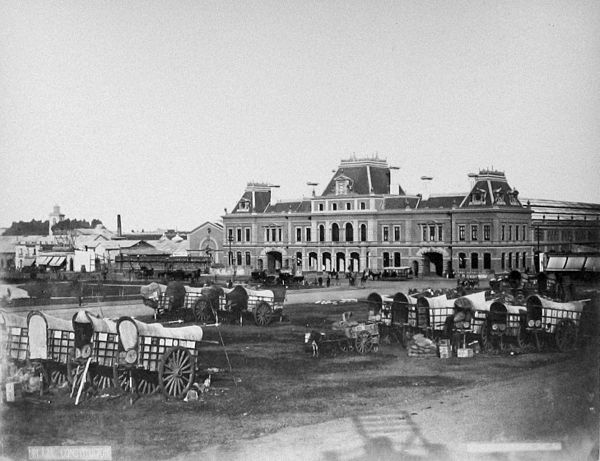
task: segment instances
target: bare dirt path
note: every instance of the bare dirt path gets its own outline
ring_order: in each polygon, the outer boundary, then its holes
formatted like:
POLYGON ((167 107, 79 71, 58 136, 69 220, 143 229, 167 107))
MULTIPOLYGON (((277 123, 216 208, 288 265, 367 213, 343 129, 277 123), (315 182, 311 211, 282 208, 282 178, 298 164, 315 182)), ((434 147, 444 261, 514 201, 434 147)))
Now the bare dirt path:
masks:
POLYGON ((215 445, 201 451, 178 456, 173 460, 201 459, 206 460, 395 460, 403 459, 460 460, 499 459, 522 460, 580 460, 597 459, 598 425, 597 400, 592 395, 597 386, 593 379, 594 371, 589 375, 580 373, 580 367, 598 366, 592 357, 563 357, 559 361, 518 375, 482 385, 477 383, 455 388, 443 388, 431 395, 412 401, 398 401, 393 399, 376 411, 367 408, 351 416, 308 426, 286 428, 270 435, 223 445, 215 445), (502 450, 498 452, 484 454, 482 450, 502 450))

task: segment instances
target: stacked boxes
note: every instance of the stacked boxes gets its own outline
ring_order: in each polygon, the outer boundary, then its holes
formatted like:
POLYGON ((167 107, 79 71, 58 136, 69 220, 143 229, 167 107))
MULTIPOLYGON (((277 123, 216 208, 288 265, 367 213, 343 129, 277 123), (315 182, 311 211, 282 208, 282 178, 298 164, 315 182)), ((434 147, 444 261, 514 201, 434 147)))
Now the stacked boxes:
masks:
POLYGON ((439 343, 439 354, 440 358, 445 359, 450 358, 452 355, 452 351, 450 343, 450 341, 446 339, 442 339, 439 343))

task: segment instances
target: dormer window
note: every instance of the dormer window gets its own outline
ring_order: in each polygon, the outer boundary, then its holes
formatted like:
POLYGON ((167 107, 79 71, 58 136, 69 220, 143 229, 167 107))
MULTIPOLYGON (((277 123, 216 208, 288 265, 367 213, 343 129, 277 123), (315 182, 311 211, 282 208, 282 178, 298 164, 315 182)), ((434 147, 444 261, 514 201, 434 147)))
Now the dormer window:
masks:
POLYGON ((249 200, 242 200, 239 202, 238 211, 249 211, 250 207, 250 203, 249 200))
POLYGON ((519 201, 518 201, 516 193, 510 193, 509 196, 509 201, 511 205, 519 205, 519 201))
POLYGON ((486 198, 486 194, 485 190, 481 189, 476 189, 473 193, 471 199, 471 204, 476 205, 484 205, 485 203, 486 198))
POLYGON ((495 204, 501 205, 505 205, 505 201, 504 196, 502 193, 503 192, 497 192, 495 196, 495 204))
POLYGON ((349 178, 345 176, 341 176, 337 178, 336 177, 335 183, 336 181, 335 192, 336 190, 336 195, 345 195, 349 193, 352 189, 352 180, 349 178))

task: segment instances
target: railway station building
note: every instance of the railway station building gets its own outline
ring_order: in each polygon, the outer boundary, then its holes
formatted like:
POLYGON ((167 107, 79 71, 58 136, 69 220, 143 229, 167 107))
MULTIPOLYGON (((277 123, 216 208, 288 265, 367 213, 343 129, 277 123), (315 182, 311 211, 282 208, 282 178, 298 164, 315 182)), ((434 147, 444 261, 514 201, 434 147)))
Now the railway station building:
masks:
POLYGON ((295 274, 328 271, 348 272, 377 271, 394 267, 410 267, 416 275, 481 274, 533 267, 534 258, 531 233, 532 209, 519 198, 519 193, 509 183, 503 171, 483 170, 470 175, 471 185, 467 193, 446 195, 407 194, 401 185, 392 186, 392 169, 386 160, 375 158, 355 159, 342 160, 321 194, 290 201, 273 201, 272 184, 249 182, 241 197, 230 212, 223 215, 224 235, 223 244, 229 266, 243 269, 247 273, 253 270, 288 271, 295 274))

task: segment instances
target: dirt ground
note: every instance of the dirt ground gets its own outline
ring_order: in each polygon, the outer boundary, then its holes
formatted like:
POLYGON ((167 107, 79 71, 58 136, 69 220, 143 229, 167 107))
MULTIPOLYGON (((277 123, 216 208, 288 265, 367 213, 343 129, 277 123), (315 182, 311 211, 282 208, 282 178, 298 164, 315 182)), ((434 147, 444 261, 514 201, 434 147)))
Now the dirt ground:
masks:
POLYGON ((360 302, 337 304, 299 304, 286 307, 286 321, 266 327, 226 325, 205 328, 206 346, 199 357, 202 370, 213 366, 223 371, 213 375, 211 389, 194 402, 166 401, 159 395, 144 396, 131 405, 127 399, 109 393, 86 400, 76 408, 64 390, 52 390, 48 395, 2 406, 0 448, 7 459, 27 459, 27 447, 45 445, 110 445, 113 459, 333 459, 587 459, 598 439, 598 345, 571 353, 548 352, 479 354, 470 359, 412 358, 398 343, 382 344, 377 352, 362 356, 352 353, 330 353, 316 359, 304 350, 305 325, 324 326, 340 318, 343 311, 353 311, 355 319, 366 319, 367 305, 360 302), (559 451, 486 455, 472 453, 465 444, 475 442, 523 442, 527 441, 560 442, 559 451))

